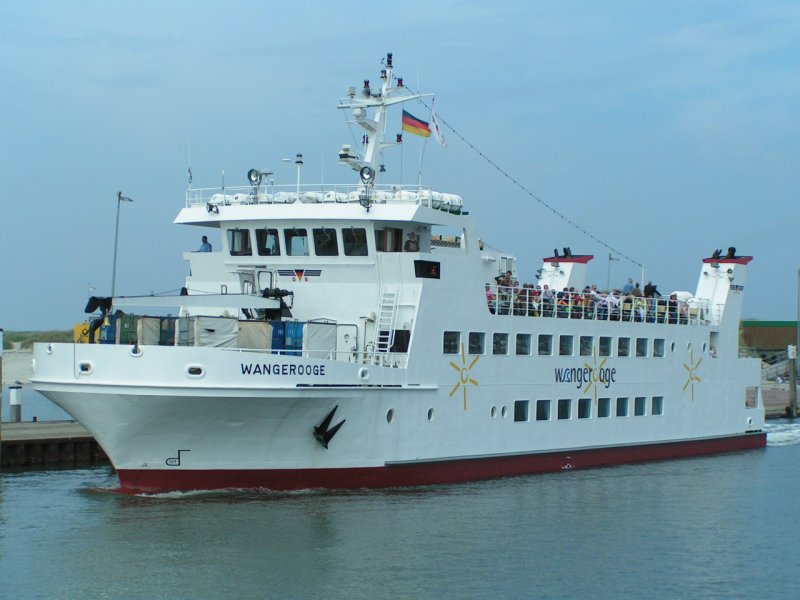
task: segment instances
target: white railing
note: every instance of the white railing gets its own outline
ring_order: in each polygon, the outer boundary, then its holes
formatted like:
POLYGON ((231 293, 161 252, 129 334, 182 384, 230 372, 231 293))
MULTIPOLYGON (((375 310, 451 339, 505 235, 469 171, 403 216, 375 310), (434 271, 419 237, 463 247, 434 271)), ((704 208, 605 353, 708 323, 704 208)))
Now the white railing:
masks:
POLYGON ((548 294, 536 289, 486 285, 487 306, 490 313, 498 315, 510 315, 549 318, 559 318, 673 324, 707 325, 719 322, 718 310, 713 310, 708 300, 696 299, 685 301, 664 297, 652 298, 578 292, 552 292, 548 294))
POLYGON ((362 203, 366 201, 372 204, 393 203, 419 205, 455 214, 461 214, 463 204, 460 196, 437 192, 431 189, 418 186, 382 185, 374 185, 367 196, 364 185, 304 184, 299 186, 295 185, 263 185, 256 188, 245 186, 218 188, 194 188, 186 190, 186 206, 206 205, 217 206, 252 204, 332 203, 362 203))

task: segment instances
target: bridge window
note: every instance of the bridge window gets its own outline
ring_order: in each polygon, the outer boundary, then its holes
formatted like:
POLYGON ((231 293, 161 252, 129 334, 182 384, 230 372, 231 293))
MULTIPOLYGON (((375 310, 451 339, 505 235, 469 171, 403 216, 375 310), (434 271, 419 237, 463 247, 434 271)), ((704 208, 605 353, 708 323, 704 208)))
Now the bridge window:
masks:
POLYGON ((315 253, 318 256, 337 256, 339 255, 337 238, 335 229, 331 228, 315 228, 313 230, 315 253))
POLYGON ((344 253, 347 256, 368 256, 366 233, 365 228, 355 228, 351 227, 342 230, 344 253))
POLYGON ((403 230, 400 228, 387 228, 381 229, 375 231, 376 247, 378 251, 387 252, 401 252, 403 244, 403 230))
POLYGON ((293 228, 284 230, 285 243, 287 254, 291 256, 309 256, 309 247, 307 231, 305 228, 293 228))
POLYGON ((280 243, 277 229, 256 229, 257 253, 261 256, 276 256, 280 255, 280 243))
POLYGON ((228 229, 228 238, 230 254, 233 256, 248 256, 252 255, 252 251, 249 232, 248 229, 228 229))

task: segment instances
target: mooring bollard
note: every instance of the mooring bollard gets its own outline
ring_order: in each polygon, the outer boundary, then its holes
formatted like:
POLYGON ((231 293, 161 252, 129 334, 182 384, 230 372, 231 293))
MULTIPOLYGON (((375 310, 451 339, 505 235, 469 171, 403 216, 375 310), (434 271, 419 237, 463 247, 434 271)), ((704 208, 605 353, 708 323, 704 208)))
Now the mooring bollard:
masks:
POLYGON ((22 419, 22 404, 23 394, 21 385, 13 385, 9 387, 9 395, 10 417, 11 422, 19 423, 22 419))

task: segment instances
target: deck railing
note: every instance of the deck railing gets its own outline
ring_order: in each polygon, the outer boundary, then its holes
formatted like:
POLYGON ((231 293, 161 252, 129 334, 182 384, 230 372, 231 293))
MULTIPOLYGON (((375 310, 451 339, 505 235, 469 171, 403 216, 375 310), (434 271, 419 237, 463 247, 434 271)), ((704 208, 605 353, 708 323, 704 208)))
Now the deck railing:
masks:
POLYGON ((719 322, 719 310, 714 310, 706 300, 693 299, 689 301, 666 298, 647 298, 609 294, 605 295, 580 292, 554 292, 548 295, 541 290, 501 286, 486 286, 486 299, 489 312, 496 315, 508 315, 533 317, 653 323, 684 325, 688 324, 707 325, 719 322))

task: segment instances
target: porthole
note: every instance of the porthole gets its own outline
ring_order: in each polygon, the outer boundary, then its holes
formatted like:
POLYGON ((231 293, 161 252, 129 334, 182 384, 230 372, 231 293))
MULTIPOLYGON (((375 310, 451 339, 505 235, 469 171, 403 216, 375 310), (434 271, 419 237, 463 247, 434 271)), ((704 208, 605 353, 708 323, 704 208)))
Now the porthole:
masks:
POLYGON ((752 425, 753 421, 753 419, 752 418, 748 418, 747 421, 748 426, 752 425))
POLYGON ((48 354, 52 354, 54 350, 53 344, 52 343, 48 343, 50 344, 47 344, 47 350, 46 350, 48 354))
POLYGON ((432 421, 433 421, 434 417, 434 410, 435 409, 431 408, 428 410, 427 417, 429 422, 432 421))
POLYGON ((675 349, 675 342, 671 342, 670 347, 670 351, 674 353, 675 349))
POLYGON ((705 354, 707 351, 707 344, 705 343, 703 343, 702 350, 703 353, 705 354))
POLYGON ((92 363, 88 361, 84 361, 79 364, 79 369, 80 375, 88 375, 92 373, 93 367, 92 363))
POLYGON ((366 381, 369 379, 369 372, 367 368, 365 367, 361 367, 358 371, 358 376, 361 380, 366 381))
POLYGON ((142 356, 143 353, 141 348, 138 344, 131 347, 130 354, 133 357, 138 357, 142 356))
POLYGON ((507 407, 505 406, 504 405, 501 409, 501 416, 504 420, 507 416, 507 407))
POLYGON ((492 405, 490 413, 492 419, 495 419, 497 415, 497 407, 492 405))
POLYGON ((387 423, 392 423, 394 419, 394 410, 390 408, 387 412, 386 417, 387 423))
POLYGON ((199 365, 190 365, 186 367, 187 376, 197 378, 204 376, 204 368, 199 365))
POLYGON ((692 346, 691 342, 687 342, 686 348, 687 350, 687 352, 691 352, 692 348, 692 346))

